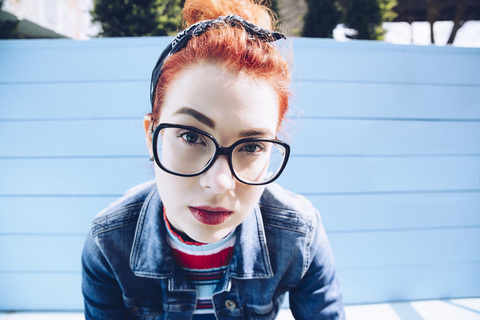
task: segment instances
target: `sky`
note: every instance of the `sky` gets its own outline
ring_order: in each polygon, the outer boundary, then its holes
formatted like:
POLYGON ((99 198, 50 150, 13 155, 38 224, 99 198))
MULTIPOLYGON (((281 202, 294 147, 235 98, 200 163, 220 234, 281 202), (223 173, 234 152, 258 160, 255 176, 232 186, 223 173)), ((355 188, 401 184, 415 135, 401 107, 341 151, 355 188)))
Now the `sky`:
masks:
MULTIPOLYGON (((430 28, 428 22, 415 22, 410 25, 405 22, 400 22, 398 23, 385 23, 384 27, 387 31, 385 38, 385 42, 399 44, 430 45, 430 28)), ((480 21, 468 21, 458 31, 453 45, 461 47, 480 47, 480 21)), ((440 21, 434 23, 435 43, 437 45, 446 45, 448 39, 454 22, 448 21, 440 21)), ((334 39, 341 41, 348 41, 348 38, 344 35, 350 31, 342 26, 338 26, 334 31, 334 39)))

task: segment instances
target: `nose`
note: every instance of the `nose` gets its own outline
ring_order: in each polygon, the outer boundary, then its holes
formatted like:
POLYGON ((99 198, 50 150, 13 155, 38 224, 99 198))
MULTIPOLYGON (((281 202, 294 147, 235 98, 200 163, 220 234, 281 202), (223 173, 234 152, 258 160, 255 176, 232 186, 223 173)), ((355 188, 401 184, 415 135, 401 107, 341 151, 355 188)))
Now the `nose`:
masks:
POLYGON ((222 155, 217 157, 217 158, 211 167, 205 172, 200 176, 200 183, 202 187, 211 191, 215 193, 221 193, 233 190, 235 187, 235 181, 229 166, 227 156, 222 155))

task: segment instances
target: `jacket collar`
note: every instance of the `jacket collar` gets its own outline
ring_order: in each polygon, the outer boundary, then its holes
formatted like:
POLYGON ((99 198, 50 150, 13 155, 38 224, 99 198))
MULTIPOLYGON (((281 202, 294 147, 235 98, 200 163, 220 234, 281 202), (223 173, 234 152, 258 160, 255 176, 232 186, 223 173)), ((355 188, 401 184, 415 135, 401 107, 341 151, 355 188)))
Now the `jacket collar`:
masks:
MULTIPOLYGON (((152 278, 171 278, 174 272, 174 262, 171 251, 166 239, 167 235, 162 211, 163 205, 156 187, 149 194, 145 200, 139 215, 130 258, 130 267, 136 276, 152 278)), ((261 212, 258 204, 252 212, 237 229, 237 239, 229 271, 231 277, 239 279, 270 278, 274 276, 270 262, 261 212)))

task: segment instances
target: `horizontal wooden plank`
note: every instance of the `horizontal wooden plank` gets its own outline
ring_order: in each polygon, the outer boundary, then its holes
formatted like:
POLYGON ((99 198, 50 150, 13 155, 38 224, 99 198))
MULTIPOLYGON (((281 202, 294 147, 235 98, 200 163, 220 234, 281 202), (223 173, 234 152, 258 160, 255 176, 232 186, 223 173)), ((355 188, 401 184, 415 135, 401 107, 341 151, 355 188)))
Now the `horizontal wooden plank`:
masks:
POLYGON ((385 83, 380 84, 374 83, 311 82, 293 83, 292 114, 298 117, 354 117, 358 118, 405 119, 480 119, 480 108, 477 103, 480 95, 480 86, 475 87, 412 85, 385 83))
POLYGON ((147 157, 140 159, 136 158, 72 159, 41 159, 27 160, 23 159, 9 160, 0 160, 2 180, 0 180, 0 194, 7 195, 114 195, 121 194, 130 187, 154 178, 153 167, 147 157), (17 177, 28 177, 28 182, 23 181, 17 177), (22 167, 26 165, 31 167, 22 167))
MULTIPOLYGON (((478 212, 478 203, 480 203, 480 192, 474 193, 397 194, 344 195, 328 196, 312 195, 308 197, 320 212, 322 216, 322 220, 327 232, 364 231, 433 228, 440 228, 480 226, 480 216, 478 212)), ((0 233, 19 234, 79 234, 84 233, 90 228, 92 218, 110 203, 118 197, 54 197, 26 197, 0 197, 0 233)))
MULTIPOLYGON (((286 130, 293 155, 429 155, 433 154, 448 155, 480 154, 480 122, 441 122, 350 120, 302 119, 286 130)), ((0 123, 0 136, 9 138, 3 138, 0 157, 96 156, 147 156, 148 152, 146 144, 142 118, 132 119, 86 120, 57 121, 5 122, 0 123), (10 134, 16 132, 15 136, 10 134)))
MULTIPOLYGON (((480 119, 480 109, 477 102, 480 91, 479 87, 431 86, 365 83, 314 82, 301 82, 292 84, 294 96, 291 105, 291 114, 295 117, 347 117, 395 119, 480 119)), ((150 111, 149 92, 149 82, 145 80, 136 82, 120 81, 72 83, 0 84, 0 94, 2 101, 0 108, 0 119, 104 118, 109 117, 141 117, 150 111)))
MULTIPOLYGON (((338 273, 344 295, 344 301, 346 305, 384 302, 433 299, 476 297, 480 296, 480 276, 478 272, 480 263, 472 263, 441 265, 423 265, 397 268, 391 267, 385 268, 345 270, 340 269, 338 273)), ((0 273, 0 296, 0 310, 83 310, 83 299, 81 295, 81 275, 77 273, 60 274, 56 273, 0 273)))
POLYGON ((441 155, 450 154, 480 154, 480 122, 474 122, 404 121, 346 120, 303 119, 298 121, 298 127, 294 123, 291 127, 292 154, 314 155, 414 155, 437 154, 441 155))
MULTIPOLYGON (((459 48, 403 46, 368 41, 364 42, 337 42, 333 40, 307 39, 295 38, 293 42, 296 75, 303 79, 322 81, 399 82, 471 85, 480 85, 480 81, 474 71, 480 69, 480 50, 475 48, 459 48)), ((2 72, 0 82, 19 82, 110 81, 115 79, 147 80, 159 55, 171 38, 149 38, 99 39, 79 42, 64 40, 24 42, 8 41, 0 41, 0 61, 9 61, 2 64, 2 72), (28 70, 28 72, 19 72, 19 70, 28 70)))
POLYGON ((310 195, 309 198, 322 215, 322 220, 327 232, 350 231, 400 230, 405 229, 438 228, 480 226, 479 206, 480 202, 480 191, 468 193, 440 193, 382 194, 336 195, 310 195))
MULTIPOLYGON (((480 261, 480 251, 477 246, 480 242, 480 227, 408 230, 367 232, 328 233, 338 267, 342 269, 393 267, 426 264, 440 264, 462 263, 480 261)), ((0 255, 9 258, 0 260, 0 272, 72 272, 81 271, 80 258, 84 242, 85 235, 58 235, 0 234, 0 255)))
POLYGON ((433 264, 378 268, 364 268, 343 270, 341 268, 338 272, 344 295, 345 304, 360 304, 433 299, 447 299, 473 297, 480 297, 480 262, 476 262, 452 264, 433 264))
POLYGON ((476 48, 456 50, 452 48, 390 45, 373 41, 355 42, 340 42, 301 38, 295 38, 293 44, 295 63, 295 70, 301 79, 312 81, 348 81, 369 82, 451 84, 479 86, 480 82, 475 71, 480 69, 480 49, 476 48))
MULTIPOLYGON (((322 158, 311 158, 293 157, 278 182, 286 188, 298 193, 315 194, 398 192, 422 192, 479 190, 480 157, 463 157, 367 158, 344 158, 340 157, 322 158)), ((83 159, 0 159, 0 195, 103 195, 120 194, 132 186, 153 178, 153 165, 145 158, 85 158, 83 159), (18 177, 26 177, 26 180, 18 177)))
POLYGON ((463 262, 480 261, 480 251, 477 246, 480 242, 480 226, 474 227, 437 229, 424 229, 391 231, 329 233, 328 235, 338 267, 343 269, 354 268, 366 268, 426 264, 445 264, 463 262))
POLYGON ((31 41, 27 43, 22 41, 0 41, 0 61, 9 63, 1 63, 2 72, 0 76, 0 83, 33 82, 79 82, 123 80, 149 81, 152 70, 160 54, 172 38, 164 37, 151 38, 147 37, 144 38, 96 39, 87 41, 57 40, 31 41))
POLYGON ((312 194, 320 193, 325 194, 352 193, 403 192, 419 192, 473 190, 479 190, 480 164, 479 157, 418 157, 406 158, 384 157, 364 158, 358 157, 344 158, 340 157, 322 158, 309 158, 293 157, 278 180, 279 183, 297 193, 312 194))
POLYGON ((79 272, 71 273, 35 273, 0 273, 0 297, 0 310, 7 311, 19 311, 23 310, 27 311, 36 310, 38 311, 83 310, 83 300, 81 288, 81 275, 79 272))
MULTIPOLYGON (((478 215, 478 203, 480 203, 480 192, 470 193, 394 194, 326 195, 328 196, 314 195, 307 196, 321 213, 323 223, 328 232, 349 231, 414 229, 423 228, 438 228, 476 226, 480 226, 480 215, 478 215)), ((53 196, 35 197, 0 197, 0 233, 66 234, 71 233, 84 233, 90 227, 91 221, 96 214, 117 198, 116 196, 98 197, 87 196, 83 197, 57 197, 53 196)))
POLYGON ((113 196, 109 197, 90 197, 16 197, 10 198, 0 197, 0 234, 46 234, 50 235, 55 234, 84 234, 88 232, 93 217, 118 197, 113 196))
POLYGON ((3 139, 4 151, 0 151, 0 156, 36 157, 41 156, 82 156, 145 156, 148 160, 148 150, 145 140, 145 135, 143 125, 143 117, 131 120, 118 119, 106 120, 54 121, 26 122, 3 122, 0 126, 0 136, 5 137, 12 132, 19 132, 8 139, 3 139))
POLYGON ((128 82, 115 81, 110 82, 64 83, 18 84, 0 84, 0 94, 2 101, 0 108, 0 119, 28 120, 33 119, 74 119, 117 118, 130 117, 141 118, 150 111, 149 90, 149 81, 128 82))
POLYGON ((85 234, 77 235, 44 235, 0 234, 0 251, 3 256, 9 258, 0 260, 0 272, 67 272, 79 272, 81 269, 81 254, 87 231, 85 234))

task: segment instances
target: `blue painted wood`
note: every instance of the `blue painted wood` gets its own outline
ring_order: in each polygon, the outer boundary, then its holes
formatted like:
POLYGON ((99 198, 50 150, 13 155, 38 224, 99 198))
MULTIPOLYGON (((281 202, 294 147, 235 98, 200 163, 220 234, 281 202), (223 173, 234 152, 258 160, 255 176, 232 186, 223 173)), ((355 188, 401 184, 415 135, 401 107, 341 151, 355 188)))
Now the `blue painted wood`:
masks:
POLYGON ((83 298, 81 292, 81 276, 79 272, 69 273, 50 273, 34 272, 32 273, 0 273, 0 298, 0 310, 14 311, 23 310, 27 311, 38 310, 45 310, 49 311, 56 310, 74 311, 83 309, 83 298))
MULTIPOLYGON (((405 266, 423 264, 442 264, 476 262, 480 261, 480 251, 477 246, 465 246, 464 243, 480 243, 480 226, 475 227, 427 229, 354 232, 330 232, 329 237, 338 265, 343 269, 361 269, 375 267, 405 266)), ((86 234, 56 234, 52 235, 6 234, 0 237, 0 255, 11 258, 0 260, 0 272, 69 272, 80 271, 80 256, 86 234), (29 252, 29 254, 15 254, 19 252, 29 252)))
POLYGON ((86 234, 86 232, 81 234, 34 235, 16 234, 15 235, 5 234, 0 236, 0 253, 10 259, 2 259, 0 262, 0 273, 48 272, 53 273, 80 272, 81 268, 80 258, 86 234))
POLYGON ((294 84, 294 95, 292 103, 294 115, 306 117, 329 117, 399 119, 438 119, 442 120, 459 119, 480 119, 480 112, 477 101, 480 94, 480 86, 417 85, 411 84, 377 83, 350 83, 328 82, 300 82, 294 84))
POLYGON ((154 176, 152 164, 146 156, 141 158, 92 158, 42 159, 14 159, 0 160, 0 167, 2 167, 2 180, 0 180, 0 194, 7 195, 105 195, 120 195, 133 186, 153 178, 154 176), (28 184, 16 177, 29 177, 28 184))
MULTIPOLYGON (((480 49, 467 48, 398 46, 366 41, 342 43, 316 39, 293 39, 295 57, 292 120, 285 126, 293 148, 292 159, 280 181, 285 187, 305 194, 321 212, 337 259, 340 277, 347 303, 363 303, 415 299, 454 298, 480 295, 479 256, 480 142, 480 81, 477 74, 480 64, 480 49)), ((131 38, 127 39, 100 39, 82 42, 68 40, 0 41, 0 215, 0 255, 9 258, 0 260, 0 309, 82 309, 80 288, 79 257, 84 236, 94 215, 117 196, 135 184, 153 178, 152 166, 148 161, 141 122, 144 114, 149 112, 148 89, 151 68, 169 38, 131 38)))
POLYGON ((480 262, 480 251, 477 246, 466 246, 465 243, 480 244, 480 226, 474 227, 427 229, 397 230, 354 232, 330 232, 329 237, 337 262, 344 269, 357 269, 373 267, 381 267, 424 264, 441 264, 475 262, 480 262))
MULTIPOLYGON (((434 264, 378 268, 365 268, 353 270, 338 269, 344 292, 352 293, 346 297, 346 304, 358 304, 367 301, 375 302, 396 301, 404 301, 406 296, 413 300, 438 299, 446 299, 454 297, 469 297, 478 296, 478 292, 474 289, 480 287, 480 277, 477 272, 480 267, 480 263, 463 263, 442 265, 434 264), (385 287, 385 283, 391 284, 385 287)), ((0 297, 0 310, 81 310, 83 306, 80 288, 81 284, 81 278, 79 273, 0 273, 0 297), (18 296, 24 298, 19 300, 18 296)))
POLYGON ((71 40, 59 41, 55 43, 51 41, 19 41, 13 42, 3 41, 0 45, 0 53, 1 69, 5 71, 0 76, 0 82, 21 83, 75 82, 110 81, 145 81, 150 79, 151 71, 164 47, 170 42, 171 38, 157 37, 159 38, 130 38, 127 44, 123 39, 95 39, 84 43, 71 40), (9 61, 21 61, 23 70, 28 70, 28 72, 18 72, 18 64, 12 63, 5 63, 9 61))
POLYGON ((322 220, 327 232, 341 232, 401 230, 410 229, 418 230, 436 228, 451 228, 475 226, 480 226, 480 216, 479 212, 480 192, 457 193, 453 192, 409 193, 341 195, 310 195, 309 198, 322 215, 322 220))
MULTIPOLYGON (((480 91, 480 86, 461 86, 401 85, 389 83, 298 82, 293 84, 293 99, 291 105, 291 113, 293 117, 342 117, 394 119, 438 119, 442 120, 459 119, 467 120, 480 119, 480 112, 477 106, 477 102, 480 91)), ((150 111, 149 92, 149 83, 147 79, 143 81, 124 81, 92 82, 24 84, 0 84, 0 96, 2 100, 0 107, 2 119, 54 119, 137 117, 141 117, 150 111)))
POLYGON ((293 157, 289 163, 288 167, 279 179, 279 183, 296 192, 308 194, 367 193, 401 192, 450 191, 479 190, 480 157, 382 157, 351 157, 347 158, 339 157, 326 158, 320 157, 297 158, 293 157), (460 166, 463 170, 451 170, 460 166))
MULTIPOLYGON (((299 193, 314 194, 404 192, 421 192, 470 191, 479 189, 480 165, 480 157, 455 157, 387 157, 311 158, 293 157, 279 182, 287 188, 299 193), (460 166, 463 170, 451 170, 460 166), (303 168, 312 168, 307 171, 303 168)), ((120 194, 134 185, 153 178, 153 168, 147 157, 139 158, 83 158, 51 159, 0 159, 3 178, 0 182, 0 194, 9 195, 85 195, 96 194, 103 195, 120 194), (16 177, 29 177, 28 183, 16 177)))
POLYGON ((387 267, 372 267, 349 270, 339 269, 339 276, 342 280, 342 287, 344 291, 347 304, 362 304, 366 302, 377 303, 388 301, 398 301, 412 300, 447 299, 454 297, 479 297, 478 289, 480 285, 480 262, 442 264, 402 265, 387 267))
POLYGON ((0 96, 2 100, 0 107, 0 120, 14 120, 71 119, 126 118, 141 118, 150 111, 149 92, 149 81, 111 81, 106 82, 55 83, 36 84, 15 84, 9 83, 0 85, 0 96))
POLYGON ((65 157, 92 156, 98 157, 115 156, 143 156, 148 159, 148 150, 145 140, 145 135, 143 127, 143 117, 138 117, 134 119, 92 120, 34 121, 30 122, 19 131, 20 121, 0 123, 0 136, 7 137, 9 132, 17 131, 19 133, 6 139, 0 152, 0 157, 56 157, 61 156, 65 157))
POLYGON ((94 216, 120 195, 103 197, 91 196, 69 197, 48 196, 38 197, 0 197, 0 235, 5 234, 13 235, 17 234, 52 235, 87 234, 94 216))
POLYGON ((366 155, 399 155, 403 156, 433 154, 442 155, 451 154, 455 155, 470 154, 480 154, 480 122, 409 121, 380 120, 311 119, 301 119, 289 127, 293 133, 290 140, 293 145, 292 151, 293 155, 299 154, 304 155, 349 155, 353 156, 366 155))
MULTIPOLYGON (((305 81, 317 80, 328 81, 384 82, 402 83, 407 82, 415 83, 479 85, 480 83, 475 71, 480 68, 480 49, 466 48, 446 48, 411 46, 396 46, 368 41, 351 43, 338 43, 327 40, 297 38, 293 40, 296 73, 305 81), (351 48, 355 49, 354 55, 351 48)), ((53 44, 46 41, 10 42, 4 40, 0 44, 0 61, 21 61, 28 72, 17 72, 15 63, 1 63, 4 71, 0 77, 0 82, 39 82, 62 81, 103 81, 115 79, 128 80, 148 80, 151 72, 151 66, 155 64, 159 54, 171 38, 154 37, 150 38, 130 38, 127 44, 123 39, 96 39, 85 43, 68 40, 59 40, 53 44), (51 69, 52 64, 58 67, 51 69), (85 63, 90 67, 84 68, 85 63)))
MULTIPOLYGON (((349 195, 310 195, 309 198, 322 215, 322 220, 327 232, 363 232, 376 231, 443 228, 452 228, 480 226, 480 216, 478 212, 478 203, 480 203, 480 192, 472 193, 429 193, 371 194, 349 195)), ((0 234, 32 234, 36 235, 77 234, 83 234, 90 228, 92 218, 101 210, 116 199, 118 195, 105 197, 89 196, 70 197, 54 196, 32 197, 27 196, 19 197, 0 197, 0 234)))
MULTIPOLYGON (((290 124, 288 141, 292 144, 292 155, 322 155, 326 156, 341 155, 349 156, 370 155, 398 155, 402 156, 423 155, 480 155, 480 122, 407 121, 301 119, 290 124)), ((97 156, 144 156, 148 155, 143 126, 143 116, 130 119, 104 119, 31 121, 19 130, 20 121, 0 122, 0 136, 9 138, 3 140, 0 157, 97 156), (15 130, 17 134, 9 136, 15 130)))
POLYGON ((444 85, 448 84, 469 85, 480 85, 476 70, 480 70, 480 49, 443 48, 414 46, 394 46, 383 43, 367 41, 360 41, 355 43, 355 52, 352 52, 352 47, 350 43, 337 43, 326 40, 299 38, 294 40, 295 69, 303 81, 354 82, 364 83, 369 82, 385 82, 401 84, 407 83, 444 85))

